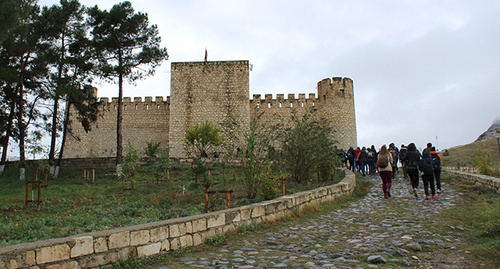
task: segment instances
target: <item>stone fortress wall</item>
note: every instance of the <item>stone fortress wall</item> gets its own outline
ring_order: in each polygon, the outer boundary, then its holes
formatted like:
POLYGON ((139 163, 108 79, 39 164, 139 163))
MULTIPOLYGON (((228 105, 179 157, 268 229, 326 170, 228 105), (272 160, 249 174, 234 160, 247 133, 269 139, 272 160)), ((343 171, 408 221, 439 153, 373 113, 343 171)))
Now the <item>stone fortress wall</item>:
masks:
MULTIPOLYGON (((160 142, 164 145, 168 145, 169 119, 169 98, 166 100, 161 96, 154 99, 147 96, 144 101, 141 97, 136 97, 132 100, 130 97, 124 97, 123 102, 123 122, 122 126, 123 142, 125 153, 129 141, 137 149, 143 149, 148 141, 160 142)), ((112 98, 111 102, 108 98, 100 98, 100 115, 97 122, 93 125, 91 131, 86 133, 81 125, 77 123, 74 118, 71 125, 74 135, 68 137, 65 149, 65 158, 116 157, 116 127, 117 117, 116 110, 118 102, 118 98, 112 98)))
MULTIPOLYGON (((144 99, 136 96, 132 102, 131 97, 125 97, 123 104, 123 144, 126 153, 128 141, 138 150, 145 148, 148 141, 160 142, 163 148, 169 147, 171 157, 180 159, 189 157, 184 141, 187 130, 194 125, 209 121, 215 125, 229 125, 240 130, 240 135, 249 129, 250 120, 259 114, 264 122, 271 124, 291 117, 294 110, 300 114, 312 108, 320 118, 332 131, 332 135, 338 142, 338 148, 346 149, 357 144, 353 85, 352 79, 336 77, 323 79, 317 83, 317 94, 299 94, 297 99, 294 94, 288 94, 286 100, 284 94, 277 94, 274 100, 271 94, 265 94, 263 99, 257 93, 250 100, 249 71, 249 61, 211 61, 207 62, 179 62, 171 64, 171 97, 157 97, 154 101, 151 96, 144 99)), ((116 114, 117 98, 112 98, 111 102, 106 98, 100 98, 100 110, 102 115, 94 125, 89 133, 85 133, 82 127, 73 120, 72 128, 74 135, 68 139, 65 151, 65 158, 112 157, 116 156, 116 114)))

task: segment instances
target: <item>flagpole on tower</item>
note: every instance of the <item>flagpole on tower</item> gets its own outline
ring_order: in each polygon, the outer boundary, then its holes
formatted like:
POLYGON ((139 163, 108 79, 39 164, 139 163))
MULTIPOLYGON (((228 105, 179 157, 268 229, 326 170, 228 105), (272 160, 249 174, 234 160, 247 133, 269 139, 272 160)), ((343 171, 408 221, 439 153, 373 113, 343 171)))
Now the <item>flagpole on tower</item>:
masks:
POLYGON ((205 46, 205 57, 204 61, 207 62, 207 56, 208 58, 207 49, 205 46))

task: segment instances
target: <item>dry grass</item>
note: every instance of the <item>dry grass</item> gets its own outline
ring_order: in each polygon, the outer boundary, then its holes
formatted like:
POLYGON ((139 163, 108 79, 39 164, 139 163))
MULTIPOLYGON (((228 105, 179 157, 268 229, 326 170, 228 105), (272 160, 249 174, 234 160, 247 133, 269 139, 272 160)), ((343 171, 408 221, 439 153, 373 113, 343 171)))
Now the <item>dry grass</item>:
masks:
POLYGON ((443 165, 446 166, 451 166, 455 167, 460 166, 467 166, 472 167, 474 158, 479 157, 479 149, 483 147, 483 152, 490 155, 493 159, 495 163, 492 166, 492 168, 500 169, 500 146, 498 140, 495 138, 487 140, 473 143, 448 149, 447 150, 448 153, 444 152, 442 153, 443 165))

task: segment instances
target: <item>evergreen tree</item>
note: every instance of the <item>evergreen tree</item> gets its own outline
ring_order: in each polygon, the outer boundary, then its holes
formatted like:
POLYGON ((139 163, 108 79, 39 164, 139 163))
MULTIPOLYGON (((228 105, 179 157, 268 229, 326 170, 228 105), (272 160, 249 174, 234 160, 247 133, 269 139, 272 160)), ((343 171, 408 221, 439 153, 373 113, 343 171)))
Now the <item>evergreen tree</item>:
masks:
POLYGON ((104 10, 100 10, 97 5, 88 10, 89 18, 88 23, 92 28, 91 34, 92 40, 92 46, 95 51, 98 74, 104 79, 113 80, 118 79, 117 133, 117 147, 116 158, 117 170, 119 170, 123 161, 122 153, 123 149, 122 140, 122 125, 123 81, 127 80, 132 83, 149 75, 153 75, 156 67, 164 60, 168 58, 167 49, 160 47, 161 39, 156 25, 149 26, 148 15, 143 13, 135 13, 130 2, 126 1, 112 7, 109 12, 104 10))
POLYGON ((31 1, 21 1, 19 8, 19 14, 26 14, 26 16, 19 18, 19 23, 10 29, 6 37, 1 41, 0 60, 2 63, 1 78, 2 94, 5 102, 9 104, 9 116, 6 128, 6 133, 4 137, 4 146, 2 158, 2 165, 5 163, 7 148, 10 137, 14 133, 14 120, 17 120, 17 136, 13 137, 19 142, 20 172, 21 178, 24 179, 25 143, 27 127, 34 120, 38 113, 36 108, 36 104, 40 98, 40 89, 39 78, 46 70, 45 64, 38 58, 39 52, 45 49, 44 45, 40 42, 40 25, 36 23, 39 15, 39 8, 31 1))
POLYGON ((94 106, 98 103, 90 85, 92 77, 90 73, 92 69, 89 41, 86 37, 89 29, 83 24, 85 8, 76 0, 61 0, 59 5, 43 8, 40 22, 44 27, 43 37, 49 48, 44 52, 50 64, 50 69, 45 81, 50 101, 53 102, 51 113, 51 123, 47 124, 47 130, 51 135, 51 141, 49 149, 49 162, 55 174, 58 169, 53 167, 55 164, 56 142, 62 127, 63 137, 59 154, 61 160, 68 128, 69 113, 72 104, 77 108, 78 116, 87 132, 90 127, 90 123, 96 119, 97 108, 94 106), (63 125, 59 124, 60 112, 60 101, 66 97, 66 110, 63 125), (89 105, 94 107, 89 109, 89 105))

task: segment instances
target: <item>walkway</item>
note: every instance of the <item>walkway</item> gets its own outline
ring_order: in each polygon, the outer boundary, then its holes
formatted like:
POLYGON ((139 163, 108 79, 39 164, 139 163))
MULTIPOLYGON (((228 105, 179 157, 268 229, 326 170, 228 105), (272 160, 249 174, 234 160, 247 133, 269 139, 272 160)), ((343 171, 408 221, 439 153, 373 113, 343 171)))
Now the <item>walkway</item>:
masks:
POLYGON ((218 248, 216 252, 202 252, 186 253, 184 257, 173 259, 164 264, 156 264, 151 268, 160 269, 187 268, 470 268, 457 246, 461 243, 457 234, 440 234, 432 229, 434 220, 432 216, 453 205, 461 198, 459 193, 447 187, 447 183, 443 182, 443 193, 435 199, 423 200, 423 183, 420 184, 421 195, 417 200, 410 192, 409 180, 399 176, 393 183, 392 198, 383 199, 381 188, 381 179, 377 176, 366 176, 369 180, 375 183, 369 193, 359 201, 339 210, 326 213, 318 216, 287 224, 278 228, 254 232, 241 237, 241 241, 233 240, 218 248))

